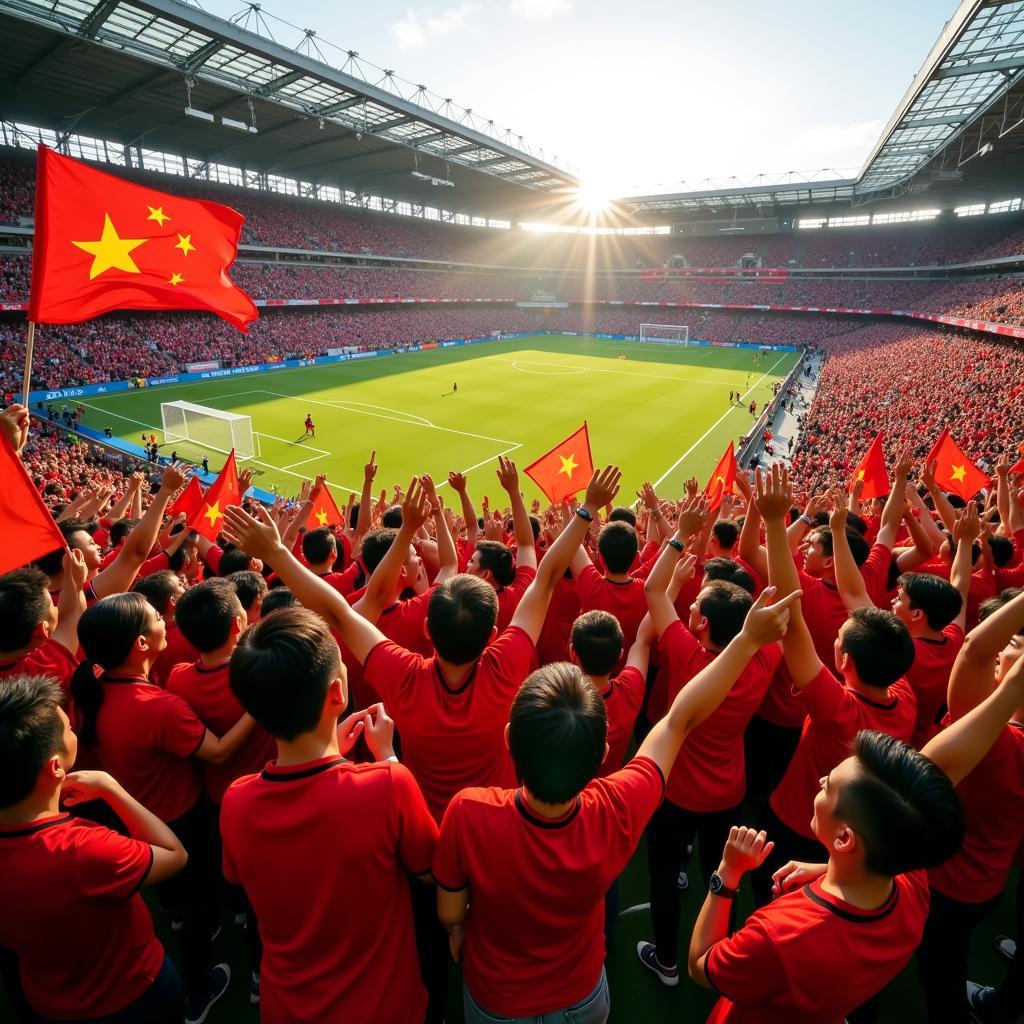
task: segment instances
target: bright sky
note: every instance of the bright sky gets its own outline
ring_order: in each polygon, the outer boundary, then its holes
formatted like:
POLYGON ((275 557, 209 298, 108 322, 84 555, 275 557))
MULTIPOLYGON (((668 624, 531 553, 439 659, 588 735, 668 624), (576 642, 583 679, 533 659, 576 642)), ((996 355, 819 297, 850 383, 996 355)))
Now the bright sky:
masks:
MULTIPOLYGON (((586 187, 612 196, 673 190, 703 180, 830 168, 849 174, 858 169, 956 6, 956 0, 814 0, 633 0, 628 5, 614 0, 380 0, 372 3, 262 0, 262 10, 367 59, 512 130, 577 174, 586 187)), ((241 0, 198 0, 204 9, 226 18, 242 9, 241 0)), ((302 34, 271 19, 270 28, 279 43, 295 47, 302 34)), ((335 49, 321 47, 332 63, 344 60, 335 49)))

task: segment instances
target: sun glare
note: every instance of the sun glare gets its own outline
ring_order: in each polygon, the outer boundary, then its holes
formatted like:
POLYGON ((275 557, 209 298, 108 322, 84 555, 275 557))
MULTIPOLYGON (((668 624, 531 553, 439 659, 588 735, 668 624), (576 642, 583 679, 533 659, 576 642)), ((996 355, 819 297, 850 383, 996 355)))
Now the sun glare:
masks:
POLYGON ((595 214, 603 212, 609 204, 612 198, 608 190, 594 183, 580 185, 577 195, 577 201, 580 207, 588 213, 595 214))

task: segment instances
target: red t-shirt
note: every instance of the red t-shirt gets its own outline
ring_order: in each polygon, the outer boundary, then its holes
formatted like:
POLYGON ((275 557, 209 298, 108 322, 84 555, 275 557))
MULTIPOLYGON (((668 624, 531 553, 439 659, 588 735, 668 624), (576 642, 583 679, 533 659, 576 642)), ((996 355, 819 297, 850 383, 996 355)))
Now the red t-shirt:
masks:
POLYGON ((164 822, 172 822, 193 807, 202 792, 198 763, 192 757, 204 740, 207 728, 183 699, 154 685, 144 677, 117 677, 106 674, 100 677, 104 698, 97 719, 97 751, 105 769, 117 779, 130 794, 164 822))
POLYGON ((158 656, 150 670, 150 678, 153 683, 162 687, 166 687, 168 677, 177 665, 185 663, 192 663, 198 660, 200 652, 185 638, 176 623, 169 623, 166 628, 166 648, 158 656))
POLYGON ((385 640, 371 649, 364 666, 366 682, 379 693, 402 738, 403 758, 421 787, 431 812, 439 822, 451 798, 462 788, 481 785, 514 786, 515 778, 512 762, 503 739, 513 696, 531 671, 535 650, 528 634, 518 627, 509 627, 488 646, 466 679, 454 688, 448 684, 435 657, 425 658, 385 640))
POLYGON ((919 750, 937 732, 946 708, 948 684, 953 665, 964 643, 964 632, 958 625, 949 625, 942 632, 942 639, 914 637, 915 653, 914 661, 905 677, 917 700, 917 716, 911 744, 919 750))
POLYGON ((642 579, 632 578, 622 582, 610 580, 600 574, 592 564, 584 567, 575 580, 582 613, 593 610, 606 611, 615 616, 623 632, 623 652, 612 671, 619 671, 625 663, 628 651, 634 642, 641 622, 648 612, 642 579))
POLYGON ((452 801, 444 817, 432 870, 438 885, 450 891, 471 890, 462 954, 465 982, 474 1000, 490 1013, 513 1017, 531 1017, 557 1011, 583 999, 597 985, 604 963, 604 894, 631 857, 649 819, 663 797, 663 780, 656 763, 645 758, 635 758, 620 771, 588 784, 562 819, 543 819, 530 810, 522 790, 473 788, 462 791, 452 801))
POLYGON ((770 799, 771 807, 779 819, 794 831, 810 839, 816 838, 810 826, 814 799, 820 788, 820 780, 851 754, 852 742, 858 731, 865 729, 878 730, 906 742, 910 740, 916 718, 916 701, 905 679, 898 680, 888 688, 888 700, 880 702, 847 687, 823 666, 818 675, 803 689, 793 691, 795 697, 806 710, 807 715, 799 742, 786 772, 770 799))
POLYGON ((605 777, 620 770, 624 765, 631 735, 643 701, 645 686, 645 678, 636 667, 627 666, 618 676, 610 680, 607 689, 602 692, 606 707, 608 753, 599 770, 599 777, 605 777))
MULTIPOLYGON (((172 672, 167 682, 167 692, 181 696, 209 730, 218 736, 222 736, 232 728, 244 714, 244 710, 230 689, 228 664, 213 668, 204 668, 198 660, 191 664, 177 666, 172 672)), ((220 803, 226 790, 236 779, 259 770, 276 755, 276 742, 261 726, 256 725, 234 753, 222 764, 203 762, 201 766, 204 788, 209 798, 215 803, 220 803)))
POLYGON ((1024 724, 1012 722, 1000 732, 994 745, 972 772, 956 788, 964 809, 966 830, 962 846, 947 862, 929 872, 930 883, 933 888, 954 899, 972 903, 980 903, 998 895, 1006 884, 1019 846, 1024 838, 1024 724))
POLYGON ((498 607, 496 626, 498 633, 503 632, 510 624, 518 605, 530 584, 536 577, 536 569, 528 566, 522 566, 516 568, 516 575, 513 582, 497 591, 498 607))
POLYGON ((47 676, 57 681, 64 691, 68 690, 71 678, 79 663, 78 658, 58 641, 50 637, 41 644, 16 661, 0 664, 0 680, 19 674, 47 676))
MULTIPOLYGON (((763 698, 782 656, 778 643, 760 649, 744 669, 721 704, 686 737, 666 784, 666 799, 677 806, 696 812, 727 810, 741 803, 745 794, 746 774, 743 736, 747 725, 763 698)), ((661 637, 662 665, 658 676, 668 681, 668 702, 663 715, 682 688, 715 658, 716 654, 704 648, 684 624, 676 619, 661 637)))
POLYGON ((928 912, 929 896, 925 872, 915 872, 895 877, 891 896, 878 910, 864 911, 822 890, 820 878, 754 912, 741 929, 712 947, 705 961, 705 976, 721 997, 708 1018, 708 1024, 843 1024, 846 1014, 883 989, 909 961, 920 942, 928 912))
POLYGON ((62 813, 26 824, 0 825, 0 944, 18 956, 21 979, 28 1003, 42 1017, 88 1019, 116 1013, 140 997, 156 979, 163 965, 165 951, 155 936, 150 913, 138 892, 152 867, 153 853, 150 845, 62 813))
POLYGON ((261 1024, 338 1021, 368 1021, 396 1024, 422 1019, 426 1006, 415 942, 407 876, 429 873, 438 831, 408 770, 393 762, 354 764, 335 754, 304 765, 282 767, 271 762, 260 774, 237 780, 225 794, 220 817, 225 879, 243 886, 259 920, 263 951, 260 1011, 261 1024))
POLYGON ((537 660, 539 665, 570 660, 568 650, 573 625, 581 610, 581 606, 575 582, 572 578, 563 576, 556 584, 537 644, 537 660))
POLYGON ((859 567, 867 593, 875 605, 884 608, 890 604, 890 596, 892 589, 889 584, 890 570, 893 560, 893 554, 890 548, 876 543, 871 547, 867 560, 859 567))

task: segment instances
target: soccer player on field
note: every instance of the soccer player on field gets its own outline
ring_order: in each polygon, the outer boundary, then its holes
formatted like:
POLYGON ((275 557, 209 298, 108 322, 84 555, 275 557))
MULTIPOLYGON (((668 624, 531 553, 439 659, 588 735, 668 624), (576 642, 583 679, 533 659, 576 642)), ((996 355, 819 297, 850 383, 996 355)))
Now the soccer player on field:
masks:
POLYGON ((311 414, 307 412, 307 416, 304 421, 305 435, 315 437, 315 426, 311 414))

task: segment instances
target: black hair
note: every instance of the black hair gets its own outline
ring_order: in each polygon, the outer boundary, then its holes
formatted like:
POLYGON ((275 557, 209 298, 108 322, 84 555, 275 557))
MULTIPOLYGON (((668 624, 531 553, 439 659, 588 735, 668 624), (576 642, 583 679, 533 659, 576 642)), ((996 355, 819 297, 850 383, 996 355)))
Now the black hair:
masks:
POLYGON ((355 501, 352 506, 349 513, 349 529, 354 530, 357 524, 360 505, 360 501, 355 501))
POLYGON ((525 680, 513 700, 509 720, 509 746, 517 774, 530 793, 538 800, 550 804, 564 803, 577 796, 596 775, 604 758, 607 738, 607 715, 604 701, 596 688, 577 666, 557 661, 538 669, 525 680))
POLYGON ((940 865, 960 849, 965 829, 963 809, 950 778, 929 759, 906 743, 879 731, 863 730, 856 735, 853 746, 858 763, 857 776, 841 787, 834 814, 849 824, 864 844, 866 870, 887 877, 940 865))
POLYGON ((854 512, 848 510, 847 517, 847 526, 863 536, 867 534, 867 523, 861 516, 854 512))
POLYGON ((753 596, 756 588, 755 582, 751 573, 736 561, 722 556, 706 560, 704 564, 704 574, 708 581, 723 581, 737 585, 753 596))
POLYGON ((999 568, 1005 567, 1010 561, 1013 555, 1015 549, 1013 539, 1000 535, 989 535, 988 542, 994 565, 999 568))
POLYGON ((923 611, 930 629, 940 631, 956 619, 961 610, 963 602, 960 592, 948 581, 932 574, 922 573, 904 573, 899 578, 899 584, 908 598, 911 609, 923 611))
POLYGON ((391 547, 398 535, 398 529, 383 528, 368 532, 363 539, 361 551, 361 557, 366 570, 367 576, 371 575, 391 547))
POLYGON ((710 583, 699 592, 697 601, 700 614, 708 619, 710 640, 716 647, 723 648, 728 645, 741 630, 748 612, 754 602, 751 593, 732 582, 717 580, 710 583))
POLYGON ((96 676, 95 665, 105 670, 113 670, 125 662, 139 637, 148 631, 150 606, 144 595, 137 593, 118 593, 100 599, 83 613, 78 624, 78 637, 87 659, 77 666, 70 683, 70 691, 80 716, 78 735, 83 745, 92 746, 96 741, 96 725, 103 698, 103 690, 96 676))
POLYGON ((121 544, 134 528, 138 524, 139 520, 131 518, 122 518, 112 524, 109 530, 109 538, 112 547, 116 547, 121 544))
POLYGON ((234 547, 223 552, 218 569, 218 574, 225 577, 239 571, 250 570, 251 556, 240 548, 234 547))
POLYGON ((12 571, 0 576, 0 653, 19 650, 29 645, 33 633, 40 624, 49 618, 52 601, 48 593, 49 577, 38 568, 27 566, 12 571))
MULTIPOLYGON (((1024 587, 1011 587, 1003 590, 997 595, 982 602, 979 607, 979 623, 999 611, 1004 606, 1024 592, 1024 587)), ((1022 622, 1021 628, 1016 631, 1017 635, 1024 634, 1024 622, 1022 622)))
POLYGON ((946 496, 948 503, 954 508, 959 510, 966 508, 967 503, 960 495, 953 493, 947 493, 946 496))
POLYGON ((265 616, 242 634, 230 660, 229 677, 232 691, 246 711, 275 738, 290 741, 312 730, 319 724, 330 683, 344 673, 338 645, 323 619, 309 610, 297 607, 277 611, 265 616))
POLYGON ((719 519, 713 524, 712 532, 720 547, 727 550, 731 550, 736 544, 739 538, 739 530, 735 523, 728 520, 719 519))
POLYGON ((281 610, 300 606, 298 601, 287 586, 278 586, 270 590, 264 599, 261 608, 261 617, 265 617, 281 610))
POLYGON ((608 522, 601 530, 598 539, 598 549, 606 570, 612 573, 621 574, 629 571, 637 555, 639 548, 638 536, 634 527, 627 522, 608 522))
POLYGON ((170 601, 178 589, 182 586, 180 578, 176 573, 168 569, 137 579, 132 589, 136 593, 141 594, 162 616, 167 614, 170 601))
POLYGON ((302 541, 302 552, 307 562, 313 565, 318 565, 328 560, 333 560, 337 554, 337 542, 329 528, 324 527, 305 532, 302 541))
POLYGON ((479 658, 490 639, 497 619, 498 604, 496 591, 484 581, 468 574, 459 574, 444 581, 432 591, 428 604, 427 621, 430 638, 439 657, 453 665, 469 664, 479 658))
POLYGON ((40 770, 54 754, 67 752, 64 740, 64 724, 57 710, 63 700, 63 693, 59 685, 49 677, 29 675, 16 675, 0 680, 0 808, 8 808, 27 798, 33 792, 40 770))
POLYGON ((480 571, 490 571, 498 585, 502 587, 510 585, 515 579, 516 569, 511 549, 501 542, 488 540, 479 540, 474 547, 479 556, 480 571))
POLYGON ((856 669, 858 677, 864 684, 881 688, 887 687, 903 676, 913 663, 915 652, 914 643, 906 627, 892 612, 874 607, 853 609, 843 629, 841 651, 849 655, 856 669))
MULTIPOLYGON (((958 543, 949 531, 944 531, 948 546, 949 552, 950 564, 955 558, 958 547, 958 543)), ((976 540, 972 542, 971 557, 971 565, 974 566, 978 561, 982 553, 982 548, 980 542, 976 540)))
POLYGON ((397 530, 402 526, 403 516, 401 505, 395 504, 390 507, 383 513, 381 521, 383 527, 397 530))
POLYGON ((243 570, 231 574, 227 579, 233 587, 244 610, 248 613, 260 598, 266 596, 268 592, 267 582, 261 574, 251 570, 243 570))
MULTIPOLYGON (((870 548, 864 536, 848 527, 845 532, 855 564, 859 567, 865 563, 870 553, 870 548)), ((827 557, 832 557, 834 552, 832 532, 830 526, 817 526, 809 534, 810 538, 818 537, 821 541, 823 553, 827 557)))
POLYGON ((637 524, 637 518, 633 510, 625 506, 615 506, 612 510, 608 517, 608 522, 623 522, 635 528, 637 524))
POLYGON ((176 609, 176 622, 181 633, 190 644, 202 653, 211 652, 221 647, 228 641, 232 624, 237 617, 244 616, 244 610, 232 582, 225 578, 214 578, 200 583, 187 590, 179 600, 176 609))
POLYGON ((610 673, 622 653, 624 638, 620 623, 614 615, 606 611, 592 610, 580 615, 574 622, 571 632, 571 644, 584 673, 591 676, 604 676, 610 673))

